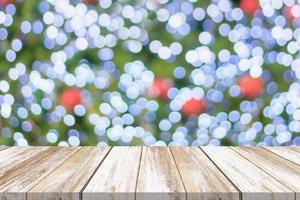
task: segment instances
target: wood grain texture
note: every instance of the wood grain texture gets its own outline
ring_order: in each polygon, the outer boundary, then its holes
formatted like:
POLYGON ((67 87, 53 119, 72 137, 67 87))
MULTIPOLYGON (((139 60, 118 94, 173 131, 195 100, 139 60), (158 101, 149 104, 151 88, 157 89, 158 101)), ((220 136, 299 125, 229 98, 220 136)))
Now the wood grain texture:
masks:
POLYGON ((143 147, 142 159, 141 160, 140 169, 137 186, 136 197, 138 199, 148 200, 155 199, 168 200, 172 199, 177 200, 181 200, 186 199, 186 194, 185 189, 173 158, 169 148, 163 147, 143 147))
POLYGON ((262 169, 273 177, 292 190, 296 193, 296 200, 300 200, 300 166, 284 159, 277 155, 267 150, 262 148, 252 147, 242 148, 244 147, 236 147, 232 148, 250 161, 257 166, 262 169))
POLYGON ((263 147, 266 149, 282 157, 299 165, 300 165, 300 151, 296 150, 300 148, 290 147, 263 147))
POLYGON ((84 200, 99 200, 97 199, 106 200, 115 200, 120 199, 124 200, 135 199, 135 192, 138 173, 140 163, 140 159, 142 151, 142 147, 113 147, 112 149, 84 190, 82 195, 84 200))
POLYGON ((26 160, 30 159, 39 154, 43 152, 45 152, 50 148, 46 147, 12 147, 3 151, 0 151, 0 181, 2 177, 7 174, 9 170, 11 171, 17 168, 18 168, 18 166, 26 160))
POLYGON ((192 200, 208 200, 212 199, 233 200, 239 200, 239 192, 231 183, 217 168, 203 152, 197 147, 188 147, 184 148, 176 147, 172 147, 171 149, 173 156, 186 189, 187 195, 187 199, 192 200))
POLYGON ((14 165, 5 172, 0 178, 0 200, 11 200, 15 199, 20 200, 26 200, 26 194, 32 187, 38 183, 54 170, 79 149, 77 148, 49 147, 46 151, 42 151, 26 160, 22 160, 18 165, 14 165))
POLYGON ((227 147, 200 147, 210 158, 222 171, 231 181, 242 193, 242 200, 281 200, 283 199, 288 200, 295 200, 295 193, 291 190, 272 177, 256 166, 247 160, 238 153, 231 149, 227 147))
POLYGON ((235 200, 239 199, 252 200, 264 200, 295 199, 299 200, 300 182, 300 153, 299 148, 293 147, 260 147, 200 147, 188 147, 184 148, 174 147, 115 147, 111 148, 85 147, 74 148, 58 147, 10 147, 0 150, 0 200, 41 200, 69 200, 73 199, 110 200, 146 200, 155 199, 182 200, 186 199, 193 200, 235 200))
POLYGON ((69 200, 73 199, 75 200, 79 200, 81 195, 80 195, 85 186, 99 166, 109 151, 111 147, 103 148, 83 147, 80 149, 61 165, 58 167, 44 179, 31 189, 27 194, 27 200, 69 200))

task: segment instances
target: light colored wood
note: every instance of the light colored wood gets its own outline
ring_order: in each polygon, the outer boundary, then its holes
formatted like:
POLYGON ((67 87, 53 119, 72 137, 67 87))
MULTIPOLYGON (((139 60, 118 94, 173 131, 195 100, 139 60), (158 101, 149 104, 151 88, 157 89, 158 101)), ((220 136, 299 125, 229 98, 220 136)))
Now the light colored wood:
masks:
POLYGON ((218 200, 234 199, 253 200, 260 200, 299 199, 300 179, 299 148, 294 147, 266 148, 250 147, 245 148, 215 147, 188 147, 184 148, 174 147, 115 147, 111 148, 85 147, 73 148, 51 147, 10 147, 0 151, 0 200, 26 200, 51 200, 87 199, 120 200, 143 200, 158 199, 179 200, 183 199, 218 200))
POLYGON ((263 147, 266 149, 282 157, 299 165, 300 165, 300 151, 297 151, 297 148, 291 147, 263 147))
POLYGON ((239 147, 232 148, 250 161, 257 166, 262 169, 273 177, 292 190, 296 193, 296 200, 300 200, 300 166, 284 159, 281 157, 263 148, 251 147, 243 148, 239 147))
POLYGON ((48 151, 43 151, 23 161, 17 165, 12 166, 9 170, 6 171, 4 175, 0 177, 0 200, 26 200, 26 194, 32 187, 38 183, 43 179, 72 155, 80 148, 74 148, 52 147, 46 150, 48 151))
POLYGON ((281 200, 283 199, 288 200, 295 200, 295 193, 282 184, 246 159, 232 149, 225 147, 200 147, 210 158, 222 171, 231 181, 242 193, 242 200, 281 200))
POLYGON ((7 171, 19 167, 17 166, 24 162, 24 160, 30 159, 38 154, 43 155, 40 153, 45 152, 50 148, 48 147, 12 147, 3 151, 0 151, 0 178, 7 174, 7 171))
POLYGON ((197 147, 188 147, 184 148, 176 147, 172 147, 171 149, 173 156, 186 189, 187 195, 187 199, 192 200, 208 200, 212 199, 233 200, 239 200, 239 192, 231 183, 218 169, 202 151, 197 147))
POLYGON ((292 146, 287 148, 291 148, 299 152, 300 152, 300 146, 292 146))
POLYGON ((69 200, 73 199, 75 200, 79 200, 81 192, 84 188, 99 166, 109 151, 110 147, 105 148, 83 147, 74 154, 67 160, 44 179, 31 189, 27 194, 27 200, 69 200))
POLYGON ((25 151, 29 149, 27 148, 22 147, 18 148, 12 147, 8 149, 5 150, 2 146, 3 149, 1 149, 0 154, 0 169, 1 169, 0 173, 1 173, 3 165, 4 164, 9 160, 14 158, 15 157, 19 154, 24 152, 25 151))
POLYGON ((0 153, 0 168, 1 170, 3 166, 1 166, 1 164, 3 164, 7 162, 8 160, 12 159, 18 155, 22 156, 22 155, 27 153, 24 153, 25 151, 30 152, 30 151, 34 152, 35 149, 30 147, 14 147, 6 148, 6 149, 2 147, 4 149, 1 149, 0 153))
POLYGON ((113 147, 112 149, 84 190, 82 195, 84 200, 99 200, 97 199, 106 200, 115 200, 120 199, 124 200, 135 199, 135 192, 138 173, 140 163, 140 159, 142 151, 142 147, 113 147))
POLYGON ((181 200, 186 199, 186 192, 179 173, 176 167, 176 165, 169 148, 163 147, 143 147, 143 150, 139 174, 137 186, 136 197, 137 199, 150 200, 154 199, 167 200, 181 200))
POLYGON ((0 151, 8 148, 7 146, 0 146, 0 151))

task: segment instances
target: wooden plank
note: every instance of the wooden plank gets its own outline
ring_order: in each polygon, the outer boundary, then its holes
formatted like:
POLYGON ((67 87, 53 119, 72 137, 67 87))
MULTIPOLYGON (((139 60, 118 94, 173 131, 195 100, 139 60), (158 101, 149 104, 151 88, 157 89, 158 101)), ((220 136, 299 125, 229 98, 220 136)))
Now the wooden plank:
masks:
POLYGON ((136 197, 138 199, 148 200, 157 199, 165 200, 168 199, 177 200, 186 199, 186 192, 179 173, 176 167, 176 165, 169 148, 163 147, 144 147, 142 155, 140 169, 137 186, 136 197))
POLYGON ((105 148, 83 147, 74 154, 67 160, 44 179, 31 189, 27 194, 27 200, 42 199, 61 200, 79 200, 80 198, 81 192, 84 188, 99 166, 109 151, 110 147, 105 148))
POLYGON ((282 157, 299 165, 300 165, 300 152, 296 150, 298 149, 297 148, 291 147, 263 147, 266 149, 282 157))
POLYGON ((24 154, 24 151, 28 151, 28 150, 30 151, 34 149, 35 148, 27 147, 12 147, 8 148, 2 147, 1 151, 0 149, 0 167, 1 165, 1 164, 6 163, 9 159, 13 159, 16 156, 20 154, 24 154))
POLYGON ((281 200, 283 199, 288 200, 295 200, 295 193, 282 184, 281 183, 247 160, 238 153, 231 149, 227 147, 200 147, 218 167, 231 181, 242 193, 242 200, 281 200))
POLYGON ((113 147, 109 154, 100 166, 93 177, 88 184, 84 190, 82 195, 84 199, 90 200, 94 200, 103 199, 103 200, 114 199, 135 199, 135 192, 138 173, 140 163, 140 159, 142 151, 142 147, 113 147))
POLYGON ((246 200, 275 199, 300 199, 300 166, 299 162, 300 152, 296 147, 261 148, 253 147, 246 148, 210 147, 196 148, 192 147, 184 148, 172 147, 171 149, 164 147, 114 147, 108 154, 109 148, 104 149, 95 147, 80 148, 26 147, 10 147, 4 150, 0 150, 0 200, 26 199, 26 192, 28 200, 39 199, 84 199, 169 199, 214 199, 239 199, 239 189, 242 193, 241 197, 246 200))
POLYGON ((171 149, 173 156, 186 189, 187 195, 187 199, 191 200, 208 199, 239 200, 239 192, 232 184, 218 169, 202 151, 197 147, 188 147, 184 148, 176 147, 172 147, 171 149))
POLYGON ((26 200, 26 193, 35 185, 43 179, 50 173, 60 165, 74 153, 79 150, 79 148, 57 147, 52 147, 35 155, 29 159, 27 159, 17 165, 15 165, 6 171, 4 175, 0 177, 0 200, 12 200, 14 199, 19 200, 26 200))
POLYGON ((8 149, 7 149, 4 151, 0 151, 0 178, 6 174, 7 174, 7 171, 12 169, 12 168, 16 167, 25 161, 25 160, 30 159, 35 156, 43 152, 45 152, 50 148, 48 147, 12 147, 8 149))
POLYGON ((296 164, 286 160, 279 156, 263 148, 251 147, 243 148, 239 147, 232 148, 250 161, 257 166, 262 169, 273 177, 292 190, 296 193, 296 199, 300 199, 300 166, 296 164))
POLYGON ((0 146, 0 151, 1 151, 8 148, 7 146, 0 146))
POLYGON ((299 152, 300 152, 300 146, 292 146, 287 148, 291 148, 299 152))

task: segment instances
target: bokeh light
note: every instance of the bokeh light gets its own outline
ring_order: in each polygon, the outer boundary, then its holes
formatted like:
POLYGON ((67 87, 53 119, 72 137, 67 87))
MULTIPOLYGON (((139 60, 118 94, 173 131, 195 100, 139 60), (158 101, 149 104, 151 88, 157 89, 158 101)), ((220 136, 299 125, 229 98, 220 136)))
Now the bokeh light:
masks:
POLYGON ((193 145, 272 145, 300 145, 300 2, 295 0, 260 1, 256 0, 242 0, 168 1, 164 0, 128 1, 94 0, 90 1, 72 0, 42 0, 33 5, 31 1, 19 0, 0 5, 0 144, 24 146, 31 145, 51 145, 68 146, 91 145, 105 146, 110 145, 184 146, 193 145))

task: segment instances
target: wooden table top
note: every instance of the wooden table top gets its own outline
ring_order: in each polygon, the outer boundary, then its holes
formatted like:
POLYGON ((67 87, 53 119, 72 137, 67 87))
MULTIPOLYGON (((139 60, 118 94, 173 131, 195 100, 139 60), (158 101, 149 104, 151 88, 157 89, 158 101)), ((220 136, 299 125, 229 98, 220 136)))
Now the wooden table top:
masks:
POLYGON ((186 199, 215 200, 239 199, 260 200, 275 200, 279 199, 290 200, 300 199, 300 148, 294 147, 280 147, 276 148, 268 147, 190 147, 183 148, 177 147, 108 147, 104 148, 96 147, 0 147, 0 200, 22 199, 50 199, 86 199, 93 200, 120 199, 124 200, 139 199, 167 199, 182 200, 186 199))

